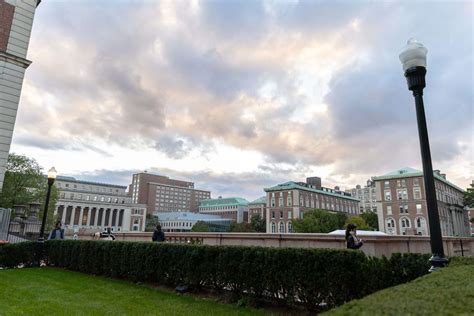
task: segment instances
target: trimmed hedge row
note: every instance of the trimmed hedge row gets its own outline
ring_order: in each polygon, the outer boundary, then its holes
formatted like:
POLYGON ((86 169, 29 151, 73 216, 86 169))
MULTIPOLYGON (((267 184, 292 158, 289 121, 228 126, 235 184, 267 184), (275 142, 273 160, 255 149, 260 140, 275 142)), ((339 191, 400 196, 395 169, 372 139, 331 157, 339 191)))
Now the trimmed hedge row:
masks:
POLYGON ((235 299, 251 297, 258 300, 262 299, 285 304, 304 304, 307 309, 318 309, 322 304, 328 308, 333 307, 383 288, 406 282, 427 273, 429 266, 429 255, 407 254, 395 255, 390 258, 368 258, 362 252, 346 250, 222 246, 187 245, 127 242, 75 241, 47 241, 46 246, 46 264, 82 272, 128 279, 132 281, 150 282, 174 286, 185 284, 194 289, 205 288, 232 293, 235 299))
POLYGON ((39 248, 39 244, 35 242, 25 242, 21 243, 7 244, 0 245, 0 268, 7 268, 28 267, 34 265, 35 261, 37 262, 39 248))

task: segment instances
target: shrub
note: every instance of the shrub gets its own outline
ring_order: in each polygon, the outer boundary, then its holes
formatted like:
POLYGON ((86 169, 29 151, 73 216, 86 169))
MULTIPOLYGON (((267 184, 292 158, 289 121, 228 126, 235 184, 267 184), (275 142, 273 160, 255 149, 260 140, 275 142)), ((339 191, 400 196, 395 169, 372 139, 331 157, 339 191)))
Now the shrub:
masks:
POLYGON ((46 256, 48 264, 82 272, 128 279, 132 281, 151 282, 173 286, 185 284, 194 289, 205 288, 230 293, 235 300, 244 299, 270 300, 280 304, 303 304, 309 309, 318 309, 323 304, 327 307, 333 307, 383 288, 405 282, 427 273, 429 268, 428 255, 409 254, 395 255, 390 258, 368 258, 362 252, 347 250, 288 248, 188 245, 132 242, 82 241, 64 240, 62 241, 47 241, 46 246, 46 256))
POLYGON ((36 242, 24 242, 22 243, 14 243, 4 244, 0 245, 0 268, 7 268, 28 267, 33 265, 38 259, 39 244, 36 242))

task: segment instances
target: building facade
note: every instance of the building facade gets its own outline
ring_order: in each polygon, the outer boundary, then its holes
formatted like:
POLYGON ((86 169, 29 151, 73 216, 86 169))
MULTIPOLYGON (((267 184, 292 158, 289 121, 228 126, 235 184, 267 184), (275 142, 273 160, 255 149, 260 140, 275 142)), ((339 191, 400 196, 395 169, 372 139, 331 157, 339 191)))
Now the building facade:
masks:
POLYGON ((18 108, 24 75, 26 69, 31 63, 26 57, 36 8, 40 1, 38 0, 0 0, 0 190, 3 186, 4 174, 9 153, 18 108))
POLYGON ((469 220, 470 222, 470 233, 473 238, 474 236, 474 222, 471 222, 472 219, 474 219, 474 208, 467 208, 469 220))
POLYGON ((152 214, 156 212, 188 211, 197 212, 198 210, 200 201, 211 198, 211 191, 199 190, 194 188, 194 183, 185 181, 170 179, 169 177, 145 173, 138 173, 133 175, 132 182, 130 186, 130 192, 133 203, 144 204, 147 206, 147 213, 152 214))
POLYGON ((210 232, 226 232, 230 226, 232 219, 226 219, 216 215, 212 215, 202 214, 190 212, 162 212, 153 214, 158 217, 158 220, 161 226, 163 231, 168 232, 189 232, 192 228, 198 221, 202 221, 207 223, 210 232))
POLYGON ((249 209, 248 213, 248 223, 250 223, 253 216, 257 214, 259 214, 260 215, 262 219, 266 220, 266 196, 263 196, 253 201, 248 204, 249 209))
POLYGON ((305 212, 315 209, 320 209, 335 212, 342 212, 356 216, 359 212, 358 204, 359 200, 353 197, 349 193, 338 190, 322 187, 320 178, 314 177, 307 179, 307 183, 301 182, 288 182, 269 188, 265 188, 266 196, 266 214, 267 232, 272 233, 293 233, 292 220, 303 218, 305 212), (314 180, 319 178, 319 182, 314 180))
POLYGON ((202 214, 217 215, 222 218, 229 219, 238 223, 247 222, 248 220, 248 211, 249 207, 248 205, 248 201, 242 198, 236 197, 224 198, 220 197, 216 199, 211 199, 203 200, 199 206, 199 213, 202 214))
POLYGON ((377 203, 375 185, 374 181, 368 180, 366 186, 362 187, 358 185, 353 189, 345 191, 349 193, 356 199, 360 200, 359 207, 359 213, 370 212, 377 212, 377 203))
POLYGON ((126 192, 127 187, 123 186, 85 181, 77 180, 72 177, 57 176, 55 184, 59 192, 59 196, 54 214, 62 223, 65 229, 82 230, 95 232, 104 230, 109 227, 114 231, 120 231, 124 232, 135 231, 144 231, 145 225, 146 205, 132 204, 130 196, 126 192))
MULTIPOLYGON (((412 168, 406 167, 384 175, 371 178, 375 182, 377 199, 377 211, 380 230, 392 235, 420 235, 425 236, 429 235, 428 212, 426 202, 424 180, 422 172, 412 168)), ((469 236, 469 221, 467 212, 463 207, 463 197, 464 191, 450 182, 446 180, 446 175, 439 172, 439 170, 435 170, 434 175, 437 200, 442 236, 469 236)))

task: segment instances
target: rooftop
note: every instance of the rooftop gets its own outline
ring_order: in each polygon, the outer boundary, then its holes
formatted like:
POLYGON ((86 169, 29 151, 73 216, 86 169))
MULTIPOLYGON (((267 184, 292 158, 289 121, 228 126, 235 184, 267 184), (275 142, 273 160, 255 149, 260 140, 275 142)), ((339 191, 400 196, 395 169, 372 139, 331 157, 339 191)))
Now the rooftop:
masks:
MULTIPOLYGON (((381 176, 376 176, 372 177, 372 180, 376 181, 394 179, 400 178, 415 177, 419 177, 423 176, 423 172, 419 170, 409 167, 405 167, 400 169, 393 171, 381 176)), ((458 187, 444 178, 439 171, 440 170, 435 170, 433 173, 435 178, 440 181, 460 191, 464 192, 465 190, 458 187)))
POLYGON ((317 193, 346 199, 356 201, 360 201, 359 199, 352 197, 349 195, 345 195, 345 192, 340 191, 340 194, 336 191, 332 190, 334 192, 328 191, 326 190, 330 190, 326 188, 318 189, 317 189, 310 187, 305 186, 304 183, 298 183, 291 181, 285 183, 274 186, 275 187, 265 188, 264 191, 267 192, 285 190, 298 189, 317 193))
POLYGON ((97 182, 85 181, 81 180, 77 180, 76 178, 68 176, 57 176, 56 180, 59 181, 72 182, 82 184, 92 185, 105 186, 110 187, 123 189, 127 189, 127 186, 123 186, 119 185, 111 184, 97 182))
POLYGON ((249 203, 249 205, 260 204, 266 204, 266 196, 263 196, 249 203))
POLYGON ((202 200, 199 207, 204 207, 225 206, 233 206, 237 205, 242 206, 246 206, 250 203, 245 199, 237 197, 230 197, 228 198, 224 198, 210 199, 202 200))
POLYGON ((157 212, 152 215, 158 216, 159 221, 183 220, 194 221, 229 221, 229 219, 224 219, 219 216, 215 215, 211 215, 189 212, 157 212))

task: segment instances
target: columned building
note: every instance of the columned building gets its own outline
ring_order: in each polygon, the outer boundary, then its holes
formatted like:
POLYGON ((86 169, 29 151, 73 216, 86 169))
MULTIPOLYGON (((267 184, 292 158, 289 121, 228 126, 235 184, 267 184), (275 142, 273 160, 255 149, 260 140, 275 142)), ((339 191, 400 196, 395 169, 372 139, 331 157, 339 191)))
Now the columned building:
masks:
POLYGON ((220 197, 216 199, 209 199, 201 201, 199 208, 199 213, 202 214, 217 215, 225 219, 229 219, 234 221, 238 223, 247 222, 248 220, 248 211, 249 207, 248 205, 248 201, 242 198, 236 197, 224 198, 220 197))
POLYGON ((145 213, 146 209, 145 205, 135 204, 131 204, 131 199, 126 192, 127 187, 123 186, 85 181, 77 180, 71 177, 58 176, 55 184, 59 192, 59 198, 56 204, 56 209, 54 213, 57 219, 61 221, 65 229, 84 230, 95 232, 104 230, 110 227, 114 231, 120 231, 124 232, 133 231, 144 231, 145 227, 145 213))
POLYGON ((355 215, 359 214, 359 200, 350 195, 352 194, 335 189, 326 188, 321 186, 321 179, 317 177, 310 177, 306 182, 295 182, 291 181, 272 187, 264 189, 266 193, 266 220, 268 233, 289 233, 293 232, 292 221, 295 219, 299 219, 303 218, 305 212, 315 209, 319 209, 334 212, 343 212, 351 215, 355 215))
MULTIPOLYGON (((371 178, 375 183, 377 198, 377 211, 380 230, 388 234, 399 235, 420 235, 425 236, 429 235, 429 223, 428 218, 429 214, 427 210, 423 172, 412 168, 406 167, 384 175, 371 178)), ((445 174, 441 174, 439 170, 435 170, 434 173, 436 193, 442 236, 469 236, 469 220, 467 212, 463 206, 463 200, 464 190, 458 187, 447 180, 445 174)))
POLYGON ((248 222, 250 223, 253 216, 257 214, 259 214, 260 215, 262 219, 266 220, 266 196, 263 196, 253 201, 248 204, 249 209, 248 222))
POLYGON ((0 191, 3 186, 4 174, 9 152, 18 108, 24 75, 26 69, 32 62, 26 59, 35 11, 41 0, 0 0, 0 191))
POLYGON ((171 179, 165 176, 150 174, 145 172, 139 173, 133 175, 132 182, 130 186, 130 192, 133 203, 145 204, 147 207, 147 213, 152 214, 156 212, 191 211, 197 213, 200 201, 211 198, 211 191, 199 190, 194 188, 194 183, 185 181, 171 179))

